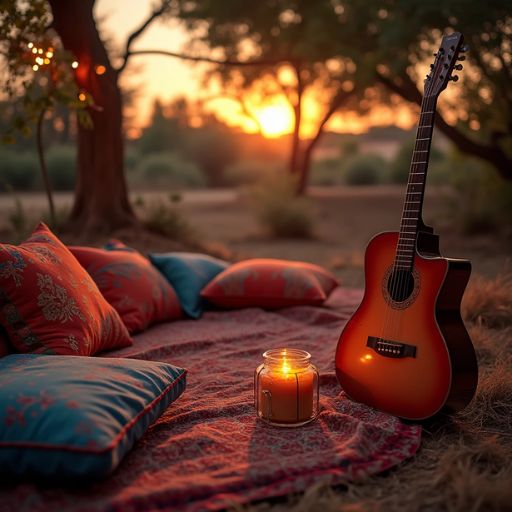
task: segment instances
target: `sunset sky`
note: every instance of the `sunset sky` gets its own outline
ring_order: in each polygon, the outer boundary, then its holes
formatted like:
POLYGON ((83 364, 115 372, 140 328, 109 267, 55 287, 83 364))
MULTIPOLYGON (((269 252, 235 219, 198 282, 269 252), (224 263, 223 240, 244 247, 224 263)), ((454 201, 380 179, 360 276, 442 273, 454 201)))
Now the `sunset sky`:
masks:
MULTIPOLYGON (((206 65, 186 63, 177 59, 161 56, 134 56, 125 72, 123 83, 136 90, 134 117, 134 126, 144 126, 150 117, 153 100, 158 97, 167 102, 178 96, 183 95, 192 99, 217 97, 208 102, 208 107, 229 124, 239 126, 246 131, 256 131, 257 125, 250 119, 242 114, 240 106, 235 100, 219 98, 219 89, 206 89, 201 83, 202 72, 206 69, 206 65)), ((100 21, 102 35, 121 48, 127 37, 148 15, 151 10, 152 2, 148 0, 98 0, 95 9, 96 19, 100 21)), ((354 115, 337 115, 327 127, 332 130, 343 132, 360 132, 366 130, 369 124, 396 124, 408 129, 415 121, 408 108, 404 107, 399 109, 384 106, 371 112, 365 121, 354 115)), ((249 102, 250 109, 258 119, 264 134, 271 137, 292 131, 292 112, 284 98, 274 97, 263 103, 254 100, 249 102)), ((155 21, 136 42, 133 49, 166 49, 172 51, 186 50, 187 35, 175 20, 155 21)), ((309 136, 313 133, 316 121, 319 115, 318 107, 313 98, 306 98, 304 108, 305 123, 303 136, 309 136)))

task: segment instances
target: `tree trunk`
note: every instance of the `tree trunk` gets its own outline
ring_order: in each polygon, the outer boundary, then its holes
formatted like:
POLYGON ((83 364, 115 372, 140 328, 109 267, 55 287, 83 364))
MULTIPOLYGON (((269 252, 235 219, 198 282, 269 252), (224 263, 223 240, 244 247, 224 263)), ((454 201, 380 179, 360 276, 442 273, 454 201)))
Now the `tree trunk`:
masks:
POLYGON ((312 159, 313 152, 321 138, 324 132, 324 128, 333 115, 350 97, 351 93, 340 90, 333 98, 330 105, 319 124, 315 135, 309 142, 304 149, 299 169, 300 171, 299 180, 297 186, 297 195, 304 195, 308 182, 312 159))
POLYGON ((294 112, 294 130, 292 136, 292 140, 289 167, 289 173, 293 176, 297 173, 300 154, 300 133, 302 110, 302 99, 304 87, 303 85, 300 68, 298 66, 294 66, 297 81, 296 96, 296 100, 292 105, 294 112))
POLYGON ((97 30, 93 14, 94 0, 81 0, 77 3, 66 0, 49 0, 53 15, 53 27, 61 38, 64 48, 72 53, 78 62, 76 77, 78 86, 92 96, 95 104, 88 109, 93 125, 92 130, 78 124, 78 134, 77 177, 75 188, 75 200, 71 215, 71 221, 79 227, 88 231, 97 230, 107 231, 111 229, 135 223, 136 219, 129 202, 124 172, 123 138, 122 133, 122 102, 117 73, 111 65, 106 50, 97 30), (97 74, 96 69, 98 65, 105 66, 104 74, 97 74))

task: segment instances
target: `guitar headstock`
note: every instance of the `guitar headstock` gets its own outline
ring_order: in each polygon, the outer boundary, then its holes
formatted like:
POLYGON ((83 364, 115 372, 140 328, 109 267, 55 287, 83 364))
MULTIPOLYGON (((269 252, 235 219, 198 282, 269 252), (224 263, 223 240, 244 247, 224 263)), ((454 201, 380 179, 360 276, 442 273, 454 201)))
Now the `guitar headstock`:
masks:
POLYGON ((443 37, 439 51, 434 54, 435 58, 434 62, 430 67, 430 73, 426 76, 424 92, 425 97, 437 97, 446 87, 449 81, 458 81, 458 75, 453 75, 454 70, 462 70, 462 64, 456 62, 465 60, 466 56, 460 55, 468 50, 468 46, 463 46, 463 36, 459 31, 443 37))

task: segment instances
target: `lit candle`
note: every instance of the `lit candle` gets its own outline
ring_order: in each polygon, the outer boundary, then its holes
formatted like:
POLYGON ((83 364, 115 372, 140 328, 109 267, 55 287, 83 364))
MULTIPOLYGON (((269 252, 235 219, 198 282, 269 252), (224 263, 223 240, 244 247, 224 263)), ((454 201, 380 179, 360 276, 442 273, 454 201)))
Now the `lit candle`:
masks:
POLYGON ((318 412, 318 371, 310 362, 311 355, 304 351, 296 349, 275 349, 263 353, 264 363, 258 367, 255 374, 255 393, 257 413, 260 418, 274 425, 289 426, 301 425, 315 419, 318 412))

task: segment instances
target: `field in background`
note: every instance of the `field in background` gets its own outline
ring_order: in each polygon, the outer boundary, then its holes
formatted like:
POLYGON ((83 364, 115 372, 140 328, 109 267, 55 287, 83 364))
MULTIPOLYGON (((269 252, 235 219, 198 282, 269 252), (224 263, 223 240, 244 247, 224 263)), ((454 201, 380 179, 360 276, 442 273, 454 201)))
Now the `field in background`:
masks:
MULTIPOLYGON (((181 193, 181 200, 175 207, 192 228, 198 241, 207 245, 225 247, 226 253, 235 259, 255 257, 270 257, 303 260, 321 264, 334 271, 345 286, 363 286, 363 257, 366 244, 373 235, 381 231, 397 229, 400 219, 404 190, 404 186, 395 185, 351 187, 344 186, 312 187, 308 197, 313 227, 313 238, 304 240, 285 238, 276 240, 264 232, 255 219, 249 197, 244 193, 234 189, 189 190, 181 193)), ((446 187, 428 187, 425 203, 425 220, 432 225, 441 236, 441 246, 444 256, 472 259, 474 272, 491 278, 511 267, 512 241, 497 235, 462 235, 452 228, 450 221, 451 212, 446 208, 446 196, 451 193, 446 187)), ((41 219, 46 207, 45 195, 38 193, 16 194, 30 223, 34 223, 41 219)), ((15 203, 14 195, 0 195, 0 229, 4 240, 9 239, 8 227, 15 203)), ((133 195, 134 204, 153 204, 167 201, 168 193, 142 192, 133 195)), ((144 239, 137 243, 137 235, 131 235, 131 239, 140 251, 166 250, 165 240, 159 242, 158 247, 152 246, 152 241, 144 239)), ((72 197, 70 193, 60 193, 55 196, 58 208, 70 207, 72 197)), ((80 241, 80 233, 75 234, 80 241)))

